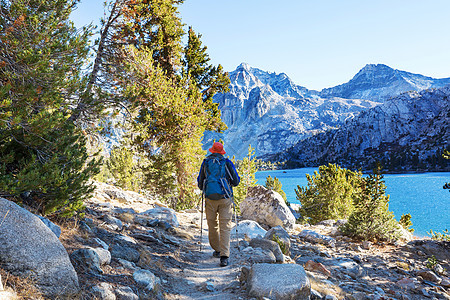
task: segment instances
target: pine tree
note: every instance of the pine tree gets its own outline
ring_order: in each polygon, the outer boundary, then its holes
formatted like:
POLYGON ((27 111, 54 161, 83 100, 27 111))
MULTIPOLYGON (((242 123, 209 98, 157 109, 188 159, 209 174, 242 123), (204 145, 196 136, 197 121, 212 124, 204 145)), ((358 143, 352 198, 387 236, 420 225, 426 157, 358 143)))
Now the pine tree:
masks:
POLYGON ((183 29, 176 5, 183 1, 161 0, 130 0, 123 11, 123 22, 118 25, 120 39, 130 46, 125 49, 123 65, 125 72, 119 75, 119 83, 122 97, 127 100, 132 116, 132 127, 134 132, 132 144, 134 148, 147 156, 149 164, 146 170, 152 171, 146 175, 148 184, 159 182, 158 178, 172 178, 164 183, 164 187, 175 186, 176 188, 163 195, 165 198, 178 199, 175 203, 178 208, 192 207, 197 201, 195 194, 195 178, 205 153, 201 148, 201 139, 205 130, 221 130, 226 127, 221 120, 217 104, 212 103, 212 96, 218 91, 225 91, 229 82, 220 66, 216 68, 207 64, 209 60, 199 36, 191 31, 187 47, 182 46, 182 37, 185 33, 183 29), (159 168, 152 166, 158 164, 159 168), (165 162, 165 166, 159 165, 165 162))
POLYGON ((205 111, 208 112, 206 130, 215 131, 220 132, 226 130, 226 126, 221 119, 221 113, 218 107, 218 103, 213 103, 213 96, 217 93, 226 93, 229 89, 230 80, 227 73, 224 72, 221 64, 216 67, 209 64, 210 59, 208 54, 206 53, 207 47, 202 45, 200 34, 196 34, 190 26, 188 33, 188 43, 184 50, 184 58, 183 62, 185 70, 184 72, 184 76, 189 78, 198 89, 202 91, 202 96, 204 103, 205 111))
MULTIPOLYGON (((121 36, 121 29, 120 24, 122 24, 124 11, 127 6, 128 0, 114 0, 109 3, 105 2, 105 9, 108 17, 105 19, 101 19, 102 26, 99 32, 99 38, 97 39, 93 48, 95 58, 91 69, 87 77, 87 82, 85 87, 77 99, 76 106, 72 111, 70 120, 77 123, 87 129, 92 129, 92 124, 97 124, 99 119, 105 116, 105 110, 117 108, 122 109, 125 105, 126 100, 121 97, 121 88, 117 81, 118 73, 123 72, 123 50, 124 42, 121 36)), ((97 132, 91 130, 93 134, 97 132)))
POLYGON ((185 33, 183 29, 183 25, 179 16, 177 5, 182 4, 185 0, 129 0, 123 14, 124 21, 121 25, 121 36, 125 44, 134 46, 139 49, 145 48, 151 51, 152 59, 155 67, 159 66, 168 77, 174 77, 182 64, 182 51, 183 53, 182 38, 185 33))
POLYGON ((236 161, 235 157, 231 160, 236 164, 238 174, 240 175, 241 180, 239 185, 234 188, 234 197, 237 211, 240 212, 239 204, 247 197, 248 189, 253 186, 255 186, 257 181, 255 177, 256 171, 257 171, 256 164, 255 149, 249 145, 248 152, 247 156, 242 159, 242 161, 236 161))
POLYGON ((125 146, 120 147, 116 146, 111 151, 110 157, 106 162, 109 172, 115 180, 115 184, 120 187, 127 190, 131 190, 138 191, 142 181, 140 172, 137 161, 135 160, 133 152, 125 146))
POLYGON ((266 177, 266 181, 264 186, 269 189, 273 190, 280 194, 285 201, 288 206, 290 206, 290 204, 287 200, 286 194, 285 193, 282 189, 282 185, 278 178, 276 177, 273 178, 269 175, 270 176, 266 177))
POLYGON ((358 239, 376 241, 380 240, 385 241, 391 241, 398 238, 398 223, 395 219, 393 213, 389 211, 389 195, 384 194, 386 189, 380 167, 374 170, 374 173, 363 179, 362 190, 358 193, 354 199, 354 210, 348 219, 342 230, 345 234, 358 239))
POLYGON ((82 208, 82 201, 88 197, 93 188, 88 182, 89 178, 98 171, 98 162, 88 157, 85 145, 86 141, 85 135, 68 120, 72 104, 82 86, 81 68, 88 54, 89 29, 84 29, 80 34, 68 19, 76 1, 23 0, 13 1, 0 0, 0 170, 0 194, 16 201, 23 201, 39 210, 44 214, 56 214, 69 215, 82 208))
POLYGON ((324 165, 319 167, 319 172, 315 171, 313 176, 307 174, 308 187, 303 187, 297 186, 296 192, 297 198, 301 204, 300 212, 304 218, 308 218, 313 224, 328 219, 339 219, 346 218, 350 215, 354 208, 352 199, 359 191, 362 176, 361 172, 356 172, 346 169, 334 164, 330 164, 327 166, 324 165))
MULTIPOLYGON (((155 177, 173 176, 168 184, 176 183, 177 189, 165 195, 167 197, 179 197, 180 201, 178 207, 191 206, 195 203, 194 195, 196 174, 200 166, 201 161, 204 155, 200 142, 204 129, 203 124, 205 116, 202 100, 200 94, 194 95, 191 90, 184 88, 190 84, 180 85, 178 81, 166 76, 164 70, 154 66, 151 51, 139 50, 131 46, 128 50, 129 59, 126 63, 128 74, 132 74, 133 81, 129 82, 129 77, 124 78, 124 96, 132 101, 132 110, 136 121, 132 123, 133 131, 140 133, 134 135, 133 144, 139 152, 145 153, 151 164, 154 158, 159 158, 157 162, 167 162, 168 166, 160 169, 161 173, 165 170, 175 170, 170 174, 147 173, 149 182, 157 180, 155 177)), ((157 170, 155 167, 148 170, 157 170)))

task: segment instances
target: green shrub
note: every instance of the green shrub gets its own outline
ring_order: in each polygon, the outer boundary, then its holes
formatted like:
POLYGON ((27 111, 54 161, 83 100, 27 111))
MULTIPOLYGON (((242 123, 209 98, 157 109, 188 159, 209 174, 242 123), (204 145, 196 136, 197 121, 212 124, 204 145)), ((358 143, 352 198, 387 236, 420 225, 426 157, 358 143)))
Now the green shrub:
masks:
POLYGON ((274 234, 273 236, 272 234, 272 240, 276 242, 279 246, 281 250, 284 255, 288 255, 289 253, 288 254, 288 249, 286 245, 281 240, 278 236, 274 234))
POLYGON ((313 224, 323 220, 348 218, 354 208, 353 203, 354 195, 360 192, 362 177, 362 173, 351 171, 334 164, 330 164, 327 166, 319 166, 319 172, 315 171, 313 176, 307 174, 308 186, 304 187, 297 186, 296 192, 297 198, 301 202, 301 207, 299 211, 303 217, 307 219, 313 224))
POLYGON ((426 267, 430 269, 433 269, 438 263, 438 262, 435 256, 433 254, 432 256, 427 258, 427 260, 426 267))
POLYGON ((273 179, 271 176, 267 176, 269 177, 266 177, 265 187, 274 191, 280 194, 284 200, 286 204, 286 205, 290 206, 290 204, 287 200, 287 197, 285 193, 282 189, 282 185, 278 178, 274 177, 273 179))
POLYGON ((408 214, 402 214, 402 215, 399 221, 400 225, 407 230, 412 233, 413 231, 414 233, 414 229, 410 228, 412 225, 411 216, 408 212, 408 214))
POLYGON ((239 185, 236 187, 234 187, 234 198, 237 212, 240 212, 240 203, 247 197, 248 188, 256 185, 255 174, 257 170, 256 165, 256 161, 254 149, 250 145, 248 149, 248 153, 246 157, 244 157, 242 161, 238 161, 233 157, 232 161, 236 166, 236 168, 241 180, 239 185))
POLYGON ((430 235, 433 240, 442 241, 450 241, 450 233, 448 229, 447 229, 442 232, 444 233, 434 232, 433 230, 429 230, 431 231, 427 233, 430 235))
POLYGON ((385 241, 392 241, 398 239, 399 235, 398 228, 398 223, 395 219, 393 213, 388 210, 389 196, 385 194, 385 187, 382 175, 377 168, 374 173, 365 178, 361 183, 361 188, 359 193, 355 194, 354 201, 354 209, 348 219, 348 222, 341 228, 344 234, 357 239, 376 241, 380 240, 385 241))
POLYGON ((56 214, 62 216, 70 216, 84 208, 83 201, 89 198, 94 188, 88 180, 99 171, 99 161, 89 158, 85 146, 85 139, 73 126, 67 125, 59 127, 54 131, 50 130, 42 134, 42 138, 53 142, 45 147, 37 144, 35 149, 26 147, 22 144, 8 138, 0 147, 0 193, 17 202, 22 202, 36 209, 43 215, 56 214))
POLYGON ((133 152, 129 149, 123 146, 119 147, 115 146, 112 150, 109 158, 106 162, 107 170, 112 176, 115 180, 115 184, 123 189, 137 191, 139 190, 141 179, 141 172, 138 167, 137 163, 134 158, 133 152))

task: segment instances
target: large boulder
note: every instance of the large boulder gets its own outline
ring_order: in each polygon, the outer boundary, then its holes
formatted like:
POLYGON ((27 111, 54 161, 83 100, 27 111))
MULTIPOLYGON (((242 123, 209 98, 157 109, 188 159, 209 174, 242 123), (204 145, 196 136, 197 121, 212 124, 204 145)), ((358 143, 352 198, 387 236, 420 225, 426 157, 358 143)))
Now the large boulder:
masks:
POLYGON ((38 217, 8 200, 0 198, 0 263, 4 269, 14 275, 28 277, 35 281, 36 285, 42 292, 46 296, 51 297, 65 295, 69 295, 78 292, 79 286, 77 275, 74 268, 71 263, 67 252, 57 237, 38 217))
POLYGON ((271 299, 283 300, 288 299, 309 299, 311 289, 309 280, 302 266, 295 264, 269 264, 264 263, 260 264, 255 264, 252 266, 247 279, 247 289, 249 296, 258 298, 259 299, 265 297, 271 299))
POLYGON ((261 185, 248 188, 248 193, 246 199, 244 199, 240 205, 241 215, 244 219, 254 220, 260 224, 264 224, 273 227, 280 225, 287 229, 293 228, 296 220, 289 208, 280 194, 261 185))

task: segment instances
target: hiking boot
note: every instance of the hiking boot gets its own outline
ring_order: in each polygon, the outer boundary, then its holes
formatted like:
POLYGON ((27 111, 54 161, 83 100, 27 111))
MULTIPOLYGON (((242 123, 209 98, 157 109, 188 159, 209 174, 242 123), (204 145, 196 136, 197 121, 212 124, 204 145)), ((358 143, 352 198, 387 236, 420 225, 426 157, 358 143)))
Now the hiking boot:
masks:
POLYGON ((218 258, 220 257, 220 252, 216 251, 213 252, 213 257, 218 258))
POLYGON ((221 256, 220 259, 220 266, 223 267, 228 266, 229 262, 228 261, 228 257, 224 256, 221 256))

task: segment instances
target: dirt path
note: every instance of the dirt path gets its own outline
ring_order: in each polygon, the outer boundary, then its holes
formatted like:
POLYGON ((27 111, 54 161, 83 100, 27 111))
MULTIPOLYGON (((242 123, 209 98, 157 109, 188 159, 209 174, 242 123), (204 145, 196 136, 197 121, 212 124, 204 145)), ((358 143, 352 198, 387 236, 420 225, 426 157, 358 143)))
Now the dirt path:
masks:
MULTIPOLYGON (((183 300, 196 299, 208 300, 219 299, 246 299, 245 293, 242 290, 239 282, 240 266, 236 258, 236 255, 238 250, 234 238, 231 244, 230 264, 226 267, 219 267, 219 258, 212 257, 213 249, 209 246, 208 239, 208 230, 204 228, 202 242, 202 250, 200 253, 199 245, 193 242, 191 250, 183 269, 179 269, 177 279, 172 287, 174 293, 165 295, 167 299, 179 299, 183 300)), ((193 241, 200 241, 200 236, 196 235, 193 241)), ((206 224, 206 219, 203 223, 206 224)))

